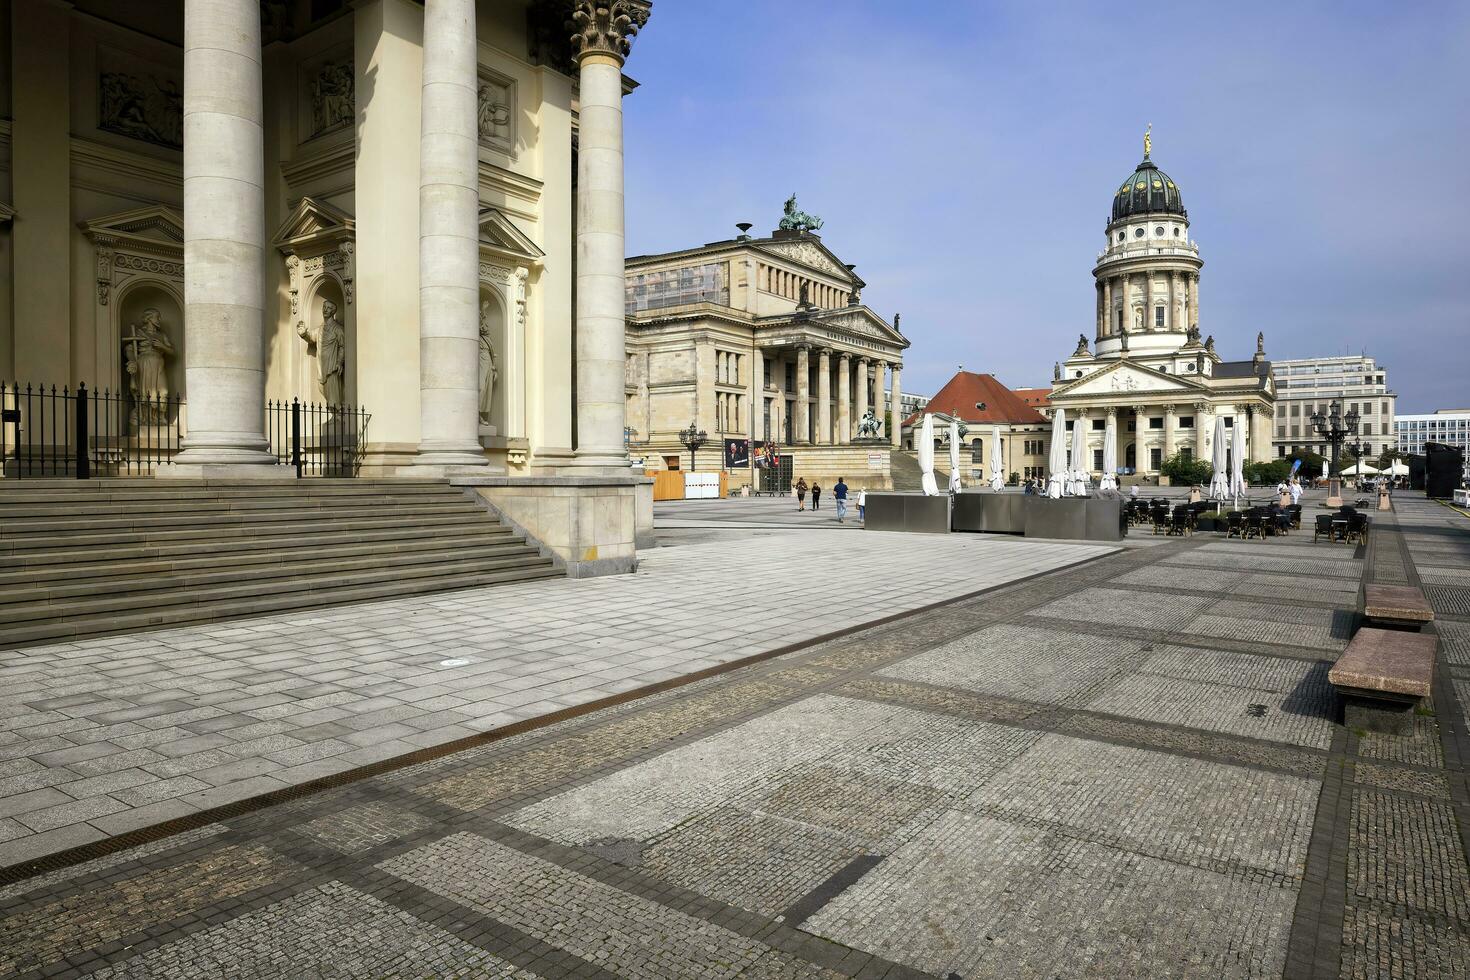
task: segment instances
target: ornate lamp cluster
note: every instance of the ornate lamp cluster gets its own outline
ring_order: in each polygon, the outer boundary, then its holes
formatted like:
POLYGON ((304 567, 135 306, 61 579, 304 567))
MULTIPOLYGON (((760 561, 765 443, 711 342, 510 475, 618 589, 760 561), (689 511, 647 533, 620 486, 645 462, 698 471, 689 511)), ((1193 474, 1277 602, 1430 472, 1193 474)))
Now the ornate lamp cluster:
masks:
POLYGON ((696 454, 698 449, 707 443, 708 439, 706 431, 698 429, 695 421, 691 420, 688 428, 679 431, 679 437, 681 444, 691 452, 691 472, 696 471, 696 454))
POLYGON ((1339 467, 1339 448, 1349 435, 1355 437, 1359 434, 1360 418, 1356 408, 1350 408, 1346 415, 1342 414, 1340 405, 1334 401, 1326 414, 1319 410, 1310 415, 1311 421, 1318 434, 1330 443, 1332 449, 1331 460, 1331 473, 1336 474, 1339 467))

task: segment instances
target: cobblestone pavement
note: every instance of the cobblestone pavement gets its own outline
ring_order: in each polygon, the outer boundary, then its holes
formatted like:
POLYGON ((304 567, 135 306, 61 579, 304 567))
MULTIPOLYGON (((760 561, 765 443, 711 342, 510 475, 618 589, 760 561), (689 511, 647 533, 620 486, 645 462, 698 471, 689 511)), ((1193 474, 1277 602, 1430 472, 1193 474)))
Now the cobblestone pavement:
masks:
MULTIPOLYGON (((923 538, 874 532, 836 536, 798 525, 757 532, 668 531, 671 546, 645 551, 638 574, 586 580, 552 580, 0 652, 0 868, 324 778, 727 664, 1114 551, 1098 545, 1035 543, 970 535, 923 538)), ((700 512, 724 520, 759 506, 789 518, 780 501, 705 502, 700 512)))
MULTIPOLYGON (((1353 732, 1339 725, 1325 671, 1351 627, 1361 579, 1398 575, 1415 582, 1447 543, 1470 542, 1470 520, 1405 500, 1398 515, 1382 515, 1368 549, 1291 537, 1252 543, 1169 539, 997 589, 673 689, 259 808, 243 807, 208 825, 0 885, 0 976, 211 977, 1147 977, 1470 977, 1470 913, 1464 708, 1447 682, 1404 739, 1353 732)), ((1446 613, 1441 678, 1466 679, 1465 622, 1446 613)))

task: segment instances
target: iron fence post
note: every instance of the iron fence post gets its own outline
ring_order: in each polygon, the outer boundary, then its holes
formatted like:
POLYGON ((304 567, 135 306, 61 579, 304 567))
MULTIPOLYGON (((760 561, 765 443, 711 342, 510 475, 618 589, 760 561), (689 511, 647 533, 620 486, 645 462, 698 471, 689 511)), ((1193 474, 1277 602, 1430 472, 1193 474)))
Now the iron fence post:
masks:
POLYGON ((303 478, 303 466, 301 448, 301 406, 298 398, 293 398, 291 414, 291 456, 297 479, 303 478))
POLYGON ((84 480, 90 477, 90 459, 88 449, 88 403, 89 399, 86 384, 83 382, 78 385, 75 401, 76 418, 75 423, 75 466, 77 479, 84 480))

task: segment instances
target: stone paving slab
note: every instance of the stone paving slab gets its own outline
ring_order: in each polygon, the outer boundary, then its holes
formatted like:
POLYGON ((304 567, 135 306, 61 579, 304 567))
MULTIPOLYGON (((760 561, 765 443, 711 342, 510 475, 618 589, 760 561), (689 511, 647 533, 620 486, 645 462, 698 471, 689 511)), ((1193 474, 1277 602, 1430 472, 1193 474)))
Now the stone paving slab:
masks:
POLYGON ((1042 543, 979 535, 830 534, 798 526, 759 536, 694 538, 644 552, 637 574, 586 580, 552 580, 0 652, 0 768, 0 807, 0 867, 460 739, 515 722, 612 696, 1116 551, 1097 545, 1042 543), (786 571, 773 576, 772 555, 786 571))

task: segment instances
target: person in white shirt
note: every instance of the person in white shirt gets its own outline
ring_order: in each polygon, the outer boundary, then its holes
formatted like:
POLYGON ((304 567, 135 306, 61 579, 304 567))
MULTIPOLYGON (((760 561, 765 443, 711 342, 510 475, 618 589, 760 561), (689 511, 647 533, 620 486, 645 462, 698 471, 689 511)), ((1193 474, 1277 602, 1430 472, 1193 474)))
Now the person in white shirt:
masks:
POLYGON ((856 505, 860 521, 865 520, 865 514, 866 492, 865 488, 861 488, 858 492, 856 498, 856 505))

